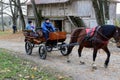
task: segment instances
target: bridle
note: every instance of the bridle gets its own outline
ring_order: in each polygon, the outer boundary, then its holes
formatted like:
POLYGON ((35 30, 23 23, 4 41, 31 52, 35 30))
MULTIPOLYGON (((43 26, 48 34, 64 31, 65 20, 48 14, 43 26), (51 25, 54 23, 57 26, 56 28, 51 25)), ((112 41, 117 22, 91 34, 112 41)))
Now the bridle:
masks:
MULTIPOLYGON (((114 36, 116 34, 117 38, 119 33, 119 32, 117 28, 116 27, 116 32, 115 31, 114 36)), ((118 43, 119 41, 120 40, 115 40, 115 43, 118 43)))

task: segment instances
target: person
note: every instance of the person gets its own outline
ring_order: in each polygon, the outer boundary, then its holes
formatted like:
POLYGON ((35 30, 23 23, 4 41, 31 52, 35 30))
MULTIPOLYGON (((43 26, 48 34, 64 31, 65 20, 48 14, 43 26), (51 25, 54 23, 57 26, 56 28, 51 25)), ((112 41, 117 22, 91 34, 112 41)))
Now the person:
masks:
POLYGON ((28 21, 28 22, 26 26, 26 30, 31 30, 33 31, 29 34, 34 37, 38 37, 38 35, 35 31, 35 27, 33 26, 32 25, 32 21, 28 21))
POLYGON ((33 25, 32 27, 32 21, 28 21, 27 25, 26 26, 26 30, 33 30, 31 31, 35 32, 34 27, 33 25))
POLYGON ((42 23, 41 27, 46 40, 49 38, 49 32, 55 32, 56 30, 52 23, 51 23, 49 18, 46 18, 44 22, 42 23))
POLYGON ((17 30, 16 25, 13 25, 12 29, 13 27, 13 32, 14 34, 17 30))

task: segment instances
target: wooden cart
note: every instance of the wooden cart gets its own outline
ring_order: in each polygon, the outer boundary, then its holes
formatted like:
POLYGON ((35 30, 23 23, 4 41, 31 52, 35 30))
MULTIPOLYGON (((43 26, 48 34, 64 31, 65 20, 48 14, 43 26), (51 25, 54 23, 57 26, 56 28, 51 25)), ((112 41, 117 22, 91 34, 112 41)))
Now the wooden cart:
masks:
POLYGON ((41 36, 34 36, 34 34, 40 35, 39 34, 32 32, 34 31, 28 30, 24 30, 23 33, 25 37, 25 50, 27 54, 27 55, 31 55, 32 53, 33 48, 35 47, 39 47, 39 54, 41 59, 46 59, 47 53, 48 52, 50 52, 54 49, 52 48, 57 48, 58 51, 59 49, 63 56, 65 55, 67 50, 67 46, 63 46, 67 44, 63 42, 66 40, 66 32, 58 32, 60 31, 56 32, 51 32, 50 31, 48 40, 45 40, 44 36, 40 37, 41 36))

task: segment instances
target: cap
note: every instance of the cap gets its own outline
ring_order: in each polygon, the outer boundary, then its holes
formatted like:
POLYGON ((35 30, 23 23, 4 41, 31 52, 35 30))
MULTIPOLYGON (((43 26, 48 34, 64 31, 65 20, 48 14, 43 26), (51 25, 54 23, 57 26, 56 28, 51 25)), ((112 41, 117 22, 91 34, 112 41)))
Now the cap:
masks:
POLYGON ((28 21, 29 24, 33 22, 32 21, 28 21))
POLYGON ((49 18, 46 18, 45 21, 50 20, 49 18))

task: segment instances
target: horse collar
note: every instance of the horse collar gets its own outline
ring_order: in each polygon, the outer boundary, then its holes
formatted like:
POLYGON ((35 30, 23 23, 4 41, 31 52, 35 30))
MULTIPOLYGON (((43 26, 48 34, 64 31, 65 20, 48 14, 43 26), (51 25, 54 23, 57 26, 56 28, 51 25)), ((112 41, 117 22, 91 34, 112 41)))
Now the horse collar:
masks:
POLYGON ((101 26, 98 26, 97 30, 96 29, 97 33, 98 33, 103 37, 106 39, 107 39, 108 42, 109 38, 104 35, 100 32, 98 30, 99 30, 101 26))

